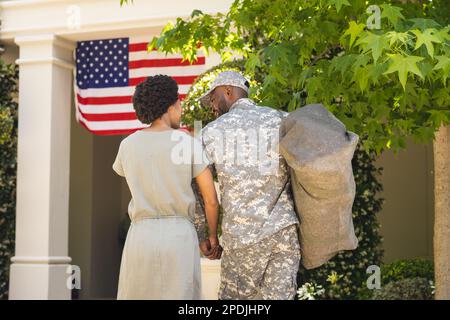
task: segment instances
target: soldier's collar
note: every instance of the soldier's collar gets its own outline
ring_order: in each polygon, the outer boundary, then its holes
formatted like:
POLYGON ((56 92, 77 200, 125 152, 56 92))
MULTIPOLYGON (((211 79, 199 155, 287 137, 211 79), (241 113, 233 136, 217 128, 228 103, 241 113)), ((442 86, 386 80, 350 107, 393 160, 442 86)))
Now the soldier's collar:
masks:
POLYGON ((241 98, 237 100, 230 106, 229 111, 230 111, 235 108, 245 106, 254 106, 255 104, 252 99, 246 98, 241 98))

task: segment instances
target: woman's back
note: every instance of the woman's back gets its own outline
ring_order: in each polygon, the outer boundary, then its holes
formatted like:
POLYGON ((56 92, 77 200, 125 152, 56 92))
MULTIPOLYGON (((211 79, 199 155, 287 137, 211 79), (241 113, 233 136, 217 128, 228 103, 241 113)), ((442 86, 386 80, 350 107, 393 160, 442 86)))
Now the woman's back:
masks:
POLYGON ((187 134, 178 130, 156 131, 141 131, 133 133, 122 141, 113 169, 120 175, 125 177, 132 195, 128 210, 131 220, 136 220, 148 217, 167 216, 184 216, 192 220, 195 206, 195 198, 191 186, 192 178, 202 171, 207 165, 206 159, 202 159, 197 165, 194 161, 194 150, 201 150, 199 142, 187 134))

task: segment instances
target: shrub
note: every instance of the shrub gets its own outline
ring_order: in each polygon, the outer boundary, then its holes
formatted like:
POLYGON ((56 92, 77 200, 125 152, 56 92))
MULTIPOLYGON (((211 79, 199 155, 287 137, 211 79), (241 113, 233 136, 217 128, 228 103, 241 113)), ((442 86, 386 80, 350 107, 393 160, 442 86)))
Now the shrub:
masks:
POLYGON ((381 273, 382 285, 384 285, 397 281, 409 278, 424 278, 429 281, 434 281, 434 269, 433 262, 425 259, 418 258, 412 259, 398 260, 388 264, 383 265, 381 268, 381 273))
MULTIPOLYGON (((391 283, 397 282, 402 280, 416 278, 421 278, 425 279, 432 284, 434 283, 434 269, 433 262, 422 258, 417 258, 413 259, 407 259, 399 260, 386 264, 381 265, 381 281, 382 291, 386 287, 391 287, 391 283)), ((358 299, 372 299, 379 290, 369 290, 364 283, 358 294, 358 299)))
POLYGON ((6 299, 8 295, 9 271, 10 259, 14 251, 15 227, 15 209, 16 187, 16 165, 17 143, 17 104, 14 99, 17 93, 17 79, 18 75, 17 68, 13 66, 4 64, 0 59, 0 299, 6 299))
POLYGON ((391 282, 381 289, 374 292, 372 300, 433 300, 433 283, 427 279, 419 277, 414 278, 407 278, 396 281, 391 282))

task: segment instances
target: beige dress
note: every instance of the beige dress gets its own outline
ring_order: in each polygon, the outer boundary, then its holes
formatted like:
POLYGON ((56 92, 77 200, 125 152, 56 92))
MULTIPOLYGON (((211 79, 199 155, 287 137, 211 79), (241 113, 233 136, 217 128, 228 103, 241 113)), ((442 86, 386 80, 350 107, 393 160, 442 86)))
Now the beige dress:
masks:
POLYGON ((128 210, 131 222, 124 248, 121 261, 117 299, 201 299, 200 257, 197 235, 192 221, 195 207, 195 198, 191 186, 191 180, 205 169, 208 163, 199 141, 179 130, 159 132, 138 131, 125 138, 121 143, 113 168, 118 174, 126 178, 132 197, 128 210))

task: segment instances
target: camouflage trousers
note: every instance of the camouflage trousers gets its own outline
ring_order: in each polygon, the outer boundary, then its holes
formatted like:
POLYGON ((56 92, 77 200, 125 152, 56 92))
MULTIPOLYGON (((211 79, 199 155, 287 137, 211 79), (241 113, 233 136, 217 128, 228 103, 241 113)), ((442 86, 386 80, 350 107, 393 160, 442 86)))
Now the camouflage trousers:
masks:
POLYGON ((221 280, 219 294, 219 299, 224 300, 252 300, 256 299, 273 300, 292 300, 295 296, 297 288, 297 276, 300 260, 300 251, 298 238, 297 225, 295 224, 281 230, 269 237, 264 239, 257 243, 243 248, 228 250, 224 250, 221 263, 221 280))

